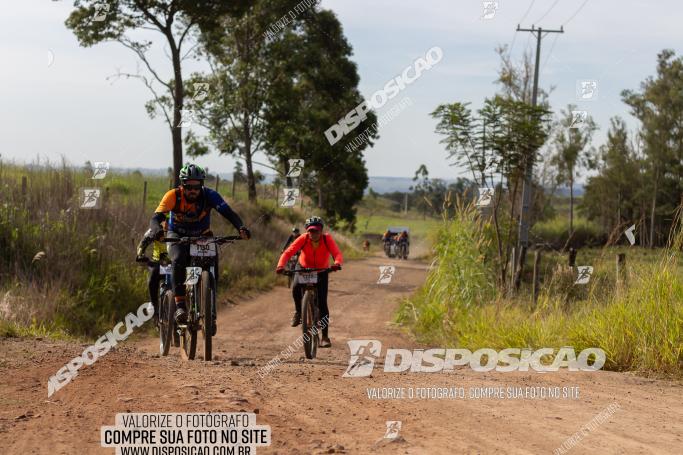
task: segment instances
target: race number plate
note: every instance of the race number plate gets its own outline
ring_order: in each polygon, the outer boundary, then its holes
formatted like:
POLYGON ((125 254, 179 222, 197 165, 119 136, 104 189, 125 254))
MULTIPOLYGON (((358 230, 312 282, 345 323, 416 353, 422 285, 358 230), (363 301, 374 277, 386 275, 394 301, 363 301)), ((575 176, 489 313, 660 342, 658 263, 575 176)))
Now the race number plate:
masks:
POLYGON ((299 275, 298 282, 302 284, 317 284, 318 278, 318 277, 317 273, 300 273, 299 275))
POLYGON ((190 244, 190 255, 194 257, 212 257, 216 256, 216 246, 214 243, 210 243, 204 244, 199 243, 195 244, 190 244))
POLYGON ((160 275, 172 275, 172 265, 170 264, 166 266, 160 266, 159 271, 160 275))
POLYGON ((186 276, 185 285, 193 285, 197 284, 201 275, 202 271, 202 267, 186 267, 186 276))

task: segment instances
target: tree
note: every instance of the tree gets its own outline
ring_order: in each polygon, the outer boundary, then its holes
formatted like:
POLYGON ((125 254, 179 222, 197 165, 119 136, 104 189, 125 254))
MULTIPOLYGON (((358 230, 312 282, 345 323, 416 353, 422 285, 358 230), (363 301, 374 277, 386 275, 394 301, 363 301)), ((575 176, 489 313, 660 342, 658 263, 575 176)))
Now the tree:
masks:
POLYGON ((345 38, 339 21, 331 11, 309 8, 300 15, 301 20, 295 22, 292 29, 285 30, 273 40, 269 53, 274 76, 269 86, 268 101, 263 116, 267 124, 265 146, 273 165, 288 171, 288 159, 304 158, 305 166, 301 185, 304 193, 312 196, 330 224, 346 221, 352 230, 355 220, 355 204, 361 200, 368 183, 367 171, 362 153, 378 136, 376 127, 377 117, 373 112, 368 112, 367 117, 349 134, 332 146, 323 133, 362 102, 363 98, 358 90, 359 78, 356 65, 350 59, 353 50, 345 38), (355 149, 345 147, 362 134, 365 139, 355 149))
POLYGON ((650 203, 650 224, 649 235, 650 247, 654 247, 663 236, 656 231, 656 227, 671 223, 663 218, 671 218, 683 190, 683 183, 681 179, 683 172, 683 57, 676 58, 673 50, 664 50, 658 54, 657 78, 649 77, 641 83, 641 92, 626 90, 622 91, 622 99, 631 109, 631 113, 641 122, 649 185, 650 203))
POLYGON ((74 4, 76 8, 66 20, 66 26, 74 32, 81 46, 89 47, 102 42, 113 41, 117 42, 134 52, 144 65, 147 74, 118 73, 118 76, 139 78, 153 94, 153 99, 146 104, 147 111, 153 118, 159 109, 171 131, 172 141, 174 177, 177 185, 179 171, 183 164, 182 134, 182 115, 185 97, 185 90, 181 63, 191 54, 193 47, 188 44, 195 30, 209 30, 217 26, 216 18, 226 14, 238 14, 247 2, 246 0, 204 0, 200 1, 182 0, 76 0, 74 4), (130 33, 142 29, 156 31, 164 36, 172 64, 173 77, 168 81, 151 64, 147 54, 153 41, 133 39, 130 33), (161 86, 161 91, 158 90, 157 84, 161 86))
POLYGON ((597 175, 589 177, 586 184, 581 208, 586 214, 589 219, 601 219, 605 233, 609 233, 614 229, 621 226, 625 222, 634 222, 638 217, 642 198, 641 189, 645 185, 641 178, 640 169, 643 163, 638 158, 630 143, 629 136, 625 122, 620 117, 613 117, 611 121, 606 143, 601 146, 596 161, 591 168, 598 171, 597 175), (604 210, 607 206, 616 210, 604 210))
POLYGON ((576 106, 570 104, 561 114, 554 140, 554 148, 555 152, 551 160, 557 170, 558 183, 568 185, 570 190, 569 231, 569 238, 573 233, 574 195, 573 191, 575 179, 579 168, 589 166, 592 159, 593 148, 587 148, 597 127, 591 116, 587 115, 583 121, 578 121, 582 118, 574 113, 576 106))
POLYGON ((190 154, 197 155, 209 154, 209 144, 217 149, 220 154, 235 155, 244 160, 246 167, 246 178, 249 201, 256 202, 257 198, 255 173, 253 166, 253 157, 258 151, 268 152, 262 148, 267 126, 263 114, 268 102, 269 84, 278 75, 273 72, 272 54, 268 51, 271 43, 266 34, 270 25, 287 12, 293 2, 289 1, 257 0, 241 17, 224 16, 220 27, 206 31, 200 40, 202 54, 206 55, 211 71, 209 75, 199 74, 193 75, 193 81, 206 83, 210 88, 206 96, 199 99, 194 96, 191 105, 200 124, 208 129, 208 136, 201 141, 194 135, 188 136, 190 154))

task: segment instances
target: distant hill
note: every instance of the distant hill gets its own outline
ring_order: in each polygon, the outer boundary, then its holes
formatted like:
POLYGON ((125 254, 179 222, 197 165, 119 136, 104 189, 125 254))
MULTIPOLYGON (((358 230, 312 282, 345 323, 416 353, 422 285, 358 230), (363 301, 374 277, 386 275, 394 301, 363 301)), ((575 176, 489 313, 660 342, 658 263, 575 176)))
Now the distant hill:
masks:
MULTIPOLYGON (((383 194, 381 193, 402 192, 409 192, 411 186, 416 183, 410 177, 382 177, 384 176, 377 177, 369 176, 369 188, 378 193, 383 194)), ((456 181, 455 179, 442 179, 447 185, 456 181)))
MULTIPOLYGON (((370 176, 368 189, 366 189, 366 193, 371 189, 379 194, 397 192, 409 192, 411 187, 415 182, 409 177, 370 176)), ((113 171, 125 173, 133 172, 137 170, 147 175, 166 175, 168 170, 164 169, 136 168, 112 168, 113 171)), ((581 197, 584 193, 584 189, 582 184, 576 184, 574 188, 574 193, 575 197, 581 197)), ((569 188, 557 188, 555 194, 560 197, 569 197, 569 188)), ((221 180, 229 180, 233 177, 231 173, 221 173, 219 173, 221 180)), ((265 183, 270 183, 275 179, 275 174, 269 174, 265 176, 265 183)), ((456 179, 442 179, 447 185, 456 182, 456 179)))

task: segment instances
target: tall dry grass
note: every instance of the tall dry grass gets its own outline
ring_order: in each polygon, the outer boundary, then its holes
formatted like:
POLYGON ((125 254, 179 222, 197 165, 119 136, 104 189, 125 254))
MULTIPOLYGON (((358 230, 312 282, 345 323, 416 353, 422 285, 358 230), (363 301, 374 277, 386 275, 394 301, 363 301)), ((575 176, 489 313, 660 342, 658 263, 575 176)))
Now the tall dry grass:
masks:
MULTIPOLYGON (((90 336, 102 332, 147 300, 146 285, 146 269, 134 263, 135 247, 146 229, 155 206, 169 186, 166 177, 144 177, 139 174, 122 175, 110 173, 104 180, 96 181, 84 170, 71 167, 66 163, 19 166, 4 162, 0 175, 0 318, 24 328, 35 327, 34 332, 49 332, 90 336), (103 189, 103 203, 101 209, 80 209, 79 188, 95 186, 103 189), (147 206, 143 209, 143 183, 148 180, 147 206), (26 187, 22 191, 22 176, 26 176, 26 187)), ((241 202, 231 205, 252 229, 253 241, 240 242, 224 247, 221 254, 220 300, 231 295, 269 288, 276 280, 273 271, 280 245, 288 233, 277 221, 285 213, 266 204, 256 205, 241 202)), ((234 234, 234 228, 214 211, 212 227, 216 234, 234 234)))
MULTIPOLYGON (((683 276, 679 257, 683 240, 680 217, 668 248, 660 251, 658 260, 632 263, 623 281, 616 283, 606 265, 597 266, 589 286, 574 285, 575 273, 559 267, 554 276, 546 278, 537 306, 533 306, 528 295, 507 299, 494 288, 492 255, 488 254, 492 238, 490 230, 471 206, 458 211, 453 219, 446 220, 438 235, 435 251, 434 266, 425 284, 415 296, 403 302, 396 316, 396 321, 409 327, 421 342, 445 346, 457 346, 473 350, 481 348, 529 348, 573 346, 577 352, 588 347, 601 347, 607 354, 606 368, 678 376, 683 375, 683 276)), ((600 256, 611 256, 608 249, 602 249, 600 256)))

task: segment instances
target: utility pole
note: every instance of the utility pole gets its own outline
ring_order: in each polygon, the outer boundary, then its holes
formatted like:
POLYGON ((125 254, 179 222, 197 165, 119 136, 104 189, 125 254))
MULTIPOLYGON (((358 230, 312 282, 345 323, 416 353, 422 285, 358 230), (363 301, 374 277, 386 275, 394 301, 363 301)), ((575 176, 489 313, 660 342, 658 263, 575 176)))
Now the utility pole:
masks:
MULTIPOLYGON (((518 242, 519 260, 516 266, 515 283, 515 289, 519 289, 526 253, 528 248, 529 220, 531 201, 534 156, 532 158, 531 153, 527 158, 522 195, 522 209, 519 222, 518 242)), ((542 38, 549 33, 564 33, 562 25, 559 30, 544 30, 540 27, 536 28, 533 24, 531 29, 522 29, 518 23, 517 31, 531 32, 535 35, 537 43, 536 49, 532 101, 532 107, 537 106, 541 44, 542 38)), ((532 151, 533 155, 535 155, 536 151, 532 151)))

